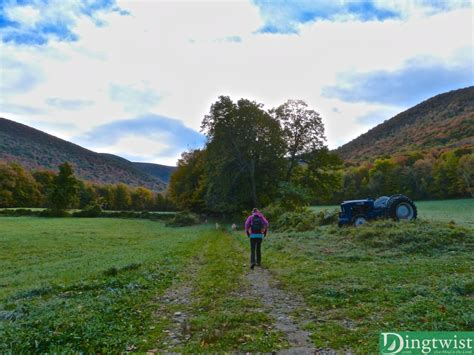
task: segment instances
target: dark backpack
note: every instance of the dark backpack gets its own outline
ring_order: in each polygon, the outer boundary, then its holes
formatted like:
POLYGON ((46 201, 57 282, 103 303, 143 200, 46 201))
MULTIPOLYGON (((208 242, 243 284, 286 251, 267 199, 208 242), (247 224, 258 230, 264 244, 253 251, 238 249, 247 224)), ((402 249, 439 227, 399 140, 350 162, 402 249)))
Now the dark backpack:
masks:
POLYGON ((263 232, 264 226, 263 220, 258 215, 254 215, 252 220, 251 227, 251 232, 257 234, 259 234, 263 232))

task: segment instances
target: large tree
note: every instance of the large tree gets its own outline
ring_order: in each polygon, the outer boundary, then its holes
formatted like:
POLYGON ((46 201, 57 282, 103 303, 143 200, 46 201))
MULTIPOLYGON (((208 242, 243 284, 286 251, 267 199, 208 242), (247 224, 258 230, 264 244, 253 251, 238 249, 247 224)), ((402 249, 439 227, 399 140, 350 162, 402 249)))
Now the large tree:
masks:
POLYGON ((285 163, 284 158, 285 146, 279 122, 262 109, 262 105, 250 100, 241 99, 235 104, 229 97, 221 96, 211 107, 209 114, 204 117, 202 124, 202 129, 208 138, 207 145, 206 170, 208 177, 208 183, 206 195, 206 205, 212 210, 226 212, 237 211, 270 202, 277 192, 278 183, 281 179, 285 163))
POLYGON ((290 181, 295 168, 297 167, 300 157, 304 154, 308 154, 324 147, 324 143, 326 139, 324 133, 324 127, 320 115, 316 111, 309 109, 307 104, 301 100, 288 100, 287 102, 270 111, 271 115, 282 124, 284 140, 286 144, 286 154, 288 161, 288 165, 286 171, 286 180, 290 181))

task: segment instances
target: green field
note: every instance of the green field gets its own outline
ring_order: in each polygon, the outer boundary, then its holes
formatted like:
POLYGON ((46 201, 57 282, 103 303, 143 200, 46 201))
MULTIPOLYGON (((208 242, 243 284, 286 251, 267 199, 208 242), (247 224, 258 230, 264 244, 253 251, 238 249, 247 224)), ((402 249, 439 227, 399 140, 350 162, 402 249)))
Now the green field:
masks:
MULTIPOLYGON (((159 221, 102 218, 90 219, 64 218, 2 217, 0 224, 0 352, 26 353, 69 352, 179 351, 190 353, 209 351, 256 351, 267 352, 291 347, 291 336, 278 325, 278 319, 262 298, 252 291, 249 275, 265 275, 261 269, 250 271, 248 267, 248 241, 241 232, 230 232, 205 226, 168 229, 159 221)), ((271 233, 264 243, 264 267, 271 276, 267 292, 287 292, 283 304, 275 303, 275 308, 284 308, 289 299, 301 297, 301 303, 288 314, 308 333, 314 348, 349 350, 359 353, 375 352, 380 331, 411 330, 470 330, 474 327, 472 298, 474 294, 473 271, 474 232, 472 228, 450 223, 420 221, 412 223, 379 222, 359 228, 319 227, 309 232, 271 233)))
MULTIPOLYGON (((415 202, 418 212, 418 218, 423 220, 442 221, 448 222, 453 221, 458 224, 466 225, 474 227, 474 198, 470 199, 441 200, 433 201, 417 201, 415 202)), ((339 209, 339 206, 335 205, 327 205, 323 206, 312 206, 311 208, 315 211, 330 210, 339 209)))

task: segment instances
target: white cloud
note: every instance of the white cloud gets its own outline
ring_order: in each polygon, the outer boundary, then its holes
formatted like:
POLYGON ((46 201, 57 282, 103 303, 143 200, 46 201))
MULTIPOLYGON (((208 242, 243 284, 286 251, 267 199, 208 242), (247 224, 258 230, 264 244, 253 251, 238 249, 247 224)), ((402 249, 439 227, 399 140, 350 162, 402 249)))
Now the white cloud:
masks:
POLYGON ((117 155, 128 158, 134 161, 138 160, 147 162, 174 165, 176 164, 176 159, 164 156, 154 154, 154 152, 158 152, 166 150, 170 148, 167 135, 155 135, 151 137, 146 137, 124 133, 124 135, 117 141, 109 145, 102 145, 98 144, 96 151, 104 153, 116 154, 117 155))
MULTIPOLYGON (((235 99, 242 97, 256 100, 265 104, 267 108, 279 105, 289 98, 301 98, 321 114, 325 123, 329 145, 333 148, 366 131, 367 126, 358 121, 358 117, 376 110, 402 110, 407 107, 390 107, 367 103, 349 103, 321 96, 321 88, 337 83, 338 74, 342 72, 364 72, 378 70, 394 70, 411 58, 428 55, 442 61, 450 61, 455 52, 472 44, 472 9, 463 9, 427 16, 422 14, 401 20, 371 21, 318 22, 301 27, 299 35, 254 34, 263 24, 256 7, 250 3, 229 1, 221 2, 180 2, 122 1, 118 6, 131 12, 131 16, 121 16, 117 12, 101 15, 107 26, 97 27, 88 19, 80 18, 75 21, 74 33, 80 35, 77 42, 61 42, 52 40, 44 47, 20 47, 13 44, 0 44, 1 58, 14 58, 27 66, 36 66, 47 80, 38 83, 29 91, 18 92, 8 98, 8 103, 33 107, 47 111, 40 117, 43 122, 76 124, 74 129, 61 131, 61 137, 67 139, 81 134, 97 126, 130 116, 130 111, 139 112, 151 111, 161 115, 180 118, 186 126, 196 129, 218 95, 229 95, 235 99), (55 109, 45 103, 46 98, 58 98, 96 103, 76 110, 55 109), (110 96, 110 87, 125 88, 120 95, 110 96)), ((30 115, 4 111, 0 115, 31 124, 30 115)), ((110 149, 117 153, 120 144, 128 150, 134 147, 129 140, 117 143, 110 149)))
POLYGON ((7 7, 5 12, 7 17, 12 21, 20 23, 25 26, 29 27, 33 27, 38 21, 40 17, 40 10, 30 5, 24 5, 26 6, 7 7))

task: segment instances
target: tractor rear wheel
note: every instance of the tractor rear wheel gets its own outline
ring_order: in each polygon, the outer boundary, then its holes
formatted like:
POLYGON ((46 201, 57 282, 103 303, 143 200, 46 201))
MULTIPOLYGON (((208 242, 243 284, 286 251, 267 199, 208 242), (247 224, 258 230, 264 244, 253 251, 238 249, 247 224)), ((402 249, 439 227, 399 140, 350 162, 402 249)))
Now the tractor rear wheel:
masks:
POLYGON ((391 197, 387 203, 388 213, 390 217, 397 221, 402 220, 412 220, 417 218, 417 209, 414 203, 407 197, 403 195, 395 195, 391 197))
POLYGON ((367 220, 365 216, 363 215, 358 215, 353 218, 353 224, 356 228, 357 227, 361 226, 367 223, 367 220))

